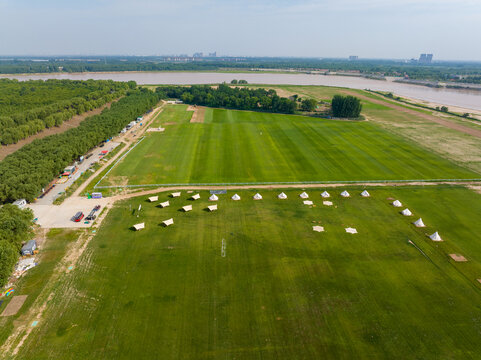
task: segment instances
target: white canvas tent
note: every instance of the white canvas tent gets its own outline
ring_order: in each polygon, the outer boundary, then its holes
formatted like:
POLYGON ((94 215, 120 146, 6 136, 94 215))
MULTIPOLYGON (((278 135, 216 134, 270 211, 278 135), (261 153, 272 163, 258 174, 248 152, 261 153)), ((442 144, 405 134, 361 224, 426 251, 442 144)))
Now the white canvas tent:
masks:
POLYGON ((136 231, 138 231, 145 228, 145 223, 138 223, 140 224, 136 224, 132 227, 134 227, 136 231))
POLYGON ((174 198, 177 197, 179 197, 181 196, 181 192, 175 192, 170 195, 174 198))
POLYGON ((348 227, 350 228, 345 228, 345 230, 347 233, 356 234, 358 233, 356 229, 354 228, 348 227))
POLYGON ((303 199, 305 199, 309 198, 309 196, 306 192, 302 192, 299 196, 303 199))
POLYGON ((282 192, 282 194, 281 192, 278 196, 279 199, 287 199, 287 195, 286 194, 282 192))
POLYGON ((402 205, 402 203, 398 200, 396 200, 391 204, 395 207, 401 207, 402 205))
POLYGON ((350 197, 350 195, 347 191, 343 191, 341 194, 342 197, 350 197))
POLYGON ((218 199, 217 195, 213 194, 209 197, 209 199, 207 200, 212 201, 217 201, 218 199))
POLYGON ((401 212, 402 215, 407 216, 412 216, 412 212, 407 208, 405 209, 401 212))
POLYGON ((424 225, 422 218, 420 218, 414 222, 412 223, 417 227, 425 227, 425 223, 424 225))
POLYGON ((254 200, 261 200, 262 198, 262 196, 258 193, 256 193, 253 197, 254 200))
POLYGON ((429 235, 429 238, 433 241, 443 241, 439 234, 437 233, 439 232, 436 232, 431 235, 429 235))
POLYGON ((325 191, 320 195, 324 198, 329 198, 330 196, 330 194, 326 191, 325 191))
POLYGON ((208 210, 212 212, 213 211, 217 210, 218 209, 217 204, 216 205, 212 205, 208 206, 208 210))
POLYGON ((192 211, 192 205, 185 205, 187 206, 183 206, 182 208, 184 211, 185 212, 192 211))
POLYGON ((158 200, 158 196, 153 196, 151 197, 150 197, 147 199, 151 202, 159 201, 158 200))
POLYGON ((169 201, 164 201, 166 202, 161 202, 160 205, 163 209, 164 208, 170 206, 170 205, 169 201))
POLYGON ((170 219, 163 221, 163 223, 165 226, 169 226, 175 223, 174 222, 173 218, 172 217, 171 219, 170 219))
POLYGON ((370 195, 368 191, 364 190, 361 194, 362 197, 370 197, 370 195))
POLYGON ((313 205, 313 201, 307 200, 306 200, 302 202, 306 205, 313 205))
POLYGON ((230 198, 235 201, 241 200, 240 196, 237 194, 234 195, 230 198))
POLYGON ((332 206, 334 204, 330 201, 323 201, 323 205, 330 206, 332 206))
POLYGON ((192 196, 191 199, 195 200, 200 199, 200 194, 196 194, 192 196))
POLYGON ((324 227, 320 226, 313 226, 313 231, 318 232, 322 232, 324 231, 324 227))

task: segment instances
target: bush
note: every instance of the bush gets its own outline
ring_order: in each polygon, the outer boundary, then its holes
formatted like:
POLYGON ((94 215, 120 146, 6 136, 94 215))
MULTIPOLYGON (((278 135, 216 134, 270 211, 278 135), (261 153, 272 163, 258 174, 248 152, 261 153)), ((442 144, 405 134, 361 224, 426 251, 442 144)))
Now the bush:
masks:
POLYGON ((360 115, 362 109, 361 100, 353 96, 347 96, 335 95, 332 100, 332 112, 334 117, 343 118, 358 118, 360 115))
POLYGON ((0 287, 3 287, 7 282, 10 276, 13 271, 14 266, 17 261, 18 257, 18 253, 13 245, 7 241, 3 240, 0 243, 0 287))

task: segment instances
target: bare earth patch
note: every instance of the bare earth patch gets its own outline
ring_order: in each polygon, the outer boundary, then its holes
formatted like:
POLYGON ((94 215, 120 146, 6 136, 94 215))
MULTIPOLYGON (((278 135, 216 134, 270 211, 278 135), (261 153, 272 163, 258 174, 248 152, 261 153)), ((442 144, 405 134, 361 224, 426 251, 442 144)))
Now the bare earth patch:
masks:
POLYGON ((205 111, 205 107, 199 106, 189 106, 187 109, 187 111, 193 111, 193 114, 191 118, 190 123, 203 123, 204 121, 205 111))
POLYGON ((449 255, 454 261, 459 262, 465 262, 469 261, 463 256, 458 254, 449 254, 449 255))
POLYGON ((0 316, 8 316, 15 315, 20 309, 26 300, 28 296, 29 295, 17 295, 19 296, 14 296, 10 302, 6 307, 0 316))

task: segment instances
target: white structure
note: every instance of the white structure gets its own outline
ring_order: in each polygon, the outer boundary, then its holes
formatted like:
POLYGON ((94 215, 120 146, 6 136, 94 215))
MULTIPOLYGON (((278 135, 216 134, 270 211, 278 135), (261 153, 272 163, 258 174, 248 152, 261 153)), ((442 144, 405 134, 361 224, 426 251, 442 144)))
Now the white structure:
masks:
POLYGON ((407 208, 405 209, 401 212, 402 215, 407 216, 412 216, 412 212, 407 208))
POLYGON ((302 202, 306 205, 313 205, 313 201, 307 200, 306 200, 302 202))
POLYGON ((361 194, 362 197, 370 197, 370 195, 368 191, 364 190, 361 194))
POLYGON ((214 194, 212 194, 209 198, 208 200, 211 201, 218 201, 218 197, 214 194))
POLYGON ((329 198, 330 196, 330 194, 326 191, 325 191, 320 195, 324 198, 329 198))
POLYGON ((165 226, 169 226, 175 223, 174 222, 173 218, 172 217, 171 219, 170 219, 163 221, 163 223, 165 226))
POLYGON ((212 212, 212 211, 216 211, 218 209, 217 204, 215 205, 208 206, 208 210, 212 212))
POLYGON ((181 196, 181 192, 175 192, 170 195, 174 198, 177 197, 179 197, 181 196))
POLYGON ((396 200, 391 204, 395 207, 401 207, 402 205, 402 203, 398 200, 396 200))
POLYGON ((200 199, 200 194, 196 194, 192 196, 191 199, 195 200, 200 199))
POLYGON ((324 227, 320 226, 313 226, 313 231, 318 232, 324 232, 324 227))
POLYGON ((135 224, 134 227, 136 231, 138 231, 145 228, 145 223, 138 223, 140 224, 135 224))
POLYGON ((307 193, 306 192, 302 192, 299 196, 303 199, 308 199, 309 197, 307 193))
POLYGON ((412 223, 417 227, 425 227, 425 223, 424 225, 422 218, 420 218, 414 222, 412 223))
POLYGON ((437 233, 439 232, 436 232, 431 235, 429 235, 429 238, 433 241, 443 241, 439 234, 437 233))
POLYGON ((341 194, 342 197, 350 197, 350 195, 347 191, 343 191, 341 194))
POLYGON ((287 199, 287 195, 286 194, 282 192, 282 194, 281 192, 278 196, 279 199, 287 199))
POLYGON ((262 200, 262 196, 258 193, 256 193, 253 197, 254 200, 262 200))
POLYGON ((235 201, 237 201, 241 200, 240 196, 237 194, 234 195, 230 198, 235 201))
POLYGON ((153 196, 151 197, 150 197, 147 199, 151 202, 159 201, 158 200, 158 196, 153 196))
POLYGON ((163 208, 170 206, 170 205, 169 201, 164 202, 160 203, 160 206, 163 208))
POLYGON ((184 212, 192 211, 192 205, 185 205, 187 206, 183 206, 182 208, 184 212))
POLYGON ((334 204, 330 201, 323 201, 323 205, 330 206, 332 206, 334 204))
POLYGON ((347 233, 356 234, 358 233, 356 229, 354 228, 349 228, 351 227, 345 229, 345 230, 347 233))
POLYGON ((21 199, 14 201, 13 204, 14 205, 21 209, 25 208, 26 204, 27 206, 27 201, 24 199, 21 199))

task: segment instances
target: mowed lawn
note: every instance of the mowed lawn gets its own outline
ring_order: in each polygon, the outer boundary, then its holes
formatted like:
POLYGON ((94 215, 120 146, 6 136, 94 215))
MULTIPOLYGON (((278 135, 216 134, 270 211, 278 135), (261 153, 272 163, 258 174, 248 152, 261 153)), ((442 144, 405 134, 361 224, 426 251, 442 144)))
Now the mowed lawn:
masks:
POLYGON ((164 109, 156 118, 152 124, 153 127, 157 127, 162 125, 169 124, 189 123, 193 114, 193 111, 187 111, 188 106, 180 104, 178 105, 166 105, 164 109))
MULTIPOLYGON (((355 122, 318 119, 309 117, 214 109, 206 109, 204 123, 189 123, 167 126, 165 133, 151 133, 119 164, 100 185, 115 185, 127 183, 131 185, 152 184, 237 183, 384 180, 441 179, 480 178, 479 174, 467 170, 424 149, 410 141, 388 132, 372 122, 355 122)), ((176 112, 180 118, 187 112, 176 112)))
MULTIPOLYGON (((369 189, 372 198, 360 198, 360 188, 347 188, 353 197, 345 199, 338 195, 344 189, 327 189, 332 195, 333 207, 322 206, 321 189, 307 191, 317 207, 304 206, 296 191, 286 191, 288 200, 277 200, 277 191, 261 191, 264 200, 252 201, 253 191, 240 191, 241 201, 229 200, 234 192, 219 196, 219 211, 212 213, 206 212, 208 191, 201 192, 201 201, 190 201, 185 191, 180 198, 170 199, 171 207, 162 209, 142 197, 119 203, 111 212, 73 271, 66 275, 55 294, 42 318, 19 352, 18 359, 379 359, 464 359, 477 357, 481 351, 481 285, 476 280, 481 274, 481 196, 467 189, 454 187, 430 188, 369 189), (403 217, 387 198, 397 198, 414 213, 413 217, 403 217), (454 263, 446 255, 453 251, 468 257, 468 263, 454 263), (424 235, 439 230, 445 242, 435 244, 424 235), (411 223, 421 215, 428 228, 415 228, 411 223), (128 227, 143 221, 147 228, 136 233, 128 227), (176 224, 167 228, 160 226, 161 221, 173 217, 176 224), (193 212, 179 212, 180 206, 193 204, 193 212), (312 232, 312 225, 324 225, 325 233, 312 232), (356 227, 358 234, 346 234, 344 227, 356 227), (220 256, 223 239, 225 244, 225 257, 220 256), (413 240, 424 254, 407 242, 413 240), (143 207, 138 217, 135 209, 143 207)), ((158 201, 169 200, 167 194, 161 193, 158 201)))

